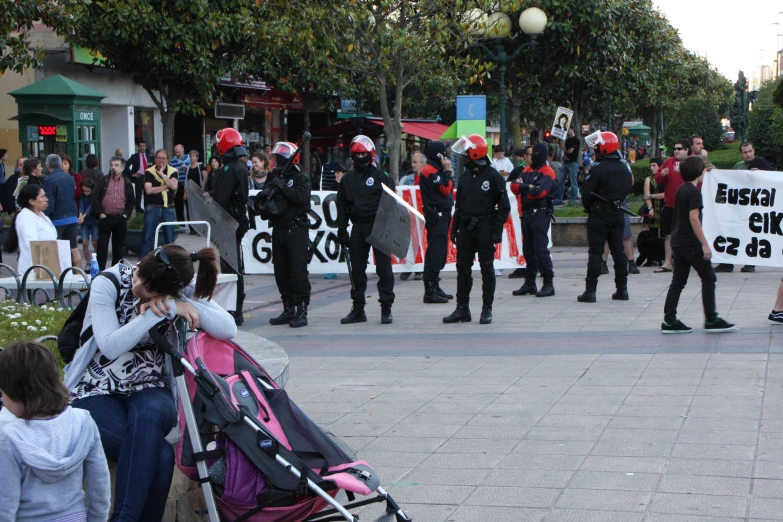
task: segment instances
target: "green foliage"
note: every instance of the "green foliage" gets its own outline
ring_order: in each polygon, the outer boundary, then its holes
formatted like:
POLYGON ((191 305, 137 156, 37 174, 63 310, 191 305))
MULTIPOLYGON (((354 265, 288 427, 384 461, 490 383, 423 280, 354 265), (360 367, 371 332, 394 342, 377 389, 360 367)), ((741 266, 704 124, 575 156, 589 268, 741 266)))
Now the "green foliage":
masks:
POLYGON ((756 104, 749 114, 748 139, 754 144, 756 156, 765 158, 778 170, 783 169, 783 108, 760 104, 756 104))
MULTIPOLYGON (((735 143, 727 144, 724 150, 709 150, 709 161, 718 169, 731 170, 736 163, 742 159, 739 150, 739 143, 735 143)), ((635 192, 639 194, 642 189, 645 178, 651 175, 650 168, 650 159, 644 159, 631 164, 631 168, 634 176, 635 186, 635 192)))
POLYGON ((44 57, 44 50, 40 48, 30 49, 28 38, 34 22, 41 21, 61 32, 69 30, 71 26, 71 18, 67 16, 66 9, 79 0, 60 0, 56 2, 49 0, 5 0, 0 3, 0 74, 8 69, 21 74, 27 67, 40 67, 44 57))
POLYGON ((783 76, 779 76, 776 80, 765 82, 758 91, 754 106, 759 105, 771 106, 774 105, 773 97, 777 87, 783 83, 783 76))
POLYGON ((776 83, 777 85, 772 96, 772 101, 778 108, 783 108, 783 76, 778 76, 776 83))
POLYGON ((143 214, 136 213, 132 218, 127 221, 127 230, 142 230, 144 225, 144 219, 143 214))
POLYGON ((724 133, 719 116, 712 102, 708 99, 701 97, 694 97, 686 101, 679 110, 670 117, 664 136, 664 142, 673 143, 679 139, 688 138, 695 134, 702 136, 705 147, 708 151, 716 150, 725 148, 724 133))
MULTIPOLYGON (((10 301, 0 302, 0 346, 6 346, 12 342, 24 339, 37 339, 49 335, 57 335, 70 314, 70 310, 48 306, 35 307, 10 301)), ((45 342, 53 351, 62 369, 63 363, 56 346, 56 342, 49 341, 45 342)))

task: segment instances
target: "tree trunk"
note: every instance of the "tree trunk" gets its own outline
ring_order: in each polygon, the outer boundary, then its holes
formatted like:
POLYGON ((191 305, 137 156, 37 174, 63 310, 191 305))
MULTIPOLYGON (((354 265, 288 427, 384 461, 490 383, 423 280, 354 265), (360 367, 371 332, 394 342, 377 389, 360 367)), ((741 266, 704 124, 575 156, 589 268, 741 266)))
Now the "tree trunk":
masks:
POLYGON ((163 127, 163 147, 168 153, 170 158, 172 156, 174 144, 174 131, 176 111, 176 101, 168 100, 166 110, 161 112, 162 123, 163 127))
POLYGON ((513 148, 515 149, 522 146, 521 123, 521 105, 520 101, 521 94, 519 91, 519 83, 518 78, 513 68, 510 75, 511 91, 511 113, 510 117, 511 123, 511 130, 513 142, 513 148))
MULTIPOLYGON (((310 179, 312 175, 310 158, 311 160, 310 147, 307 143, 302 152, 302 159, 300 163, 302 172, 310 179)), ((311 96, 307 94, 302 97, 304 108, 304 132, 309 132, 311 123, 310 118, 311 111, 310 100, 311 96)))
POLYGON ((653 108, 652 111, 651 132, 651 149, 650 154, 653 158, 657 156, 658 144, 658 112, 657 108, 653 108))

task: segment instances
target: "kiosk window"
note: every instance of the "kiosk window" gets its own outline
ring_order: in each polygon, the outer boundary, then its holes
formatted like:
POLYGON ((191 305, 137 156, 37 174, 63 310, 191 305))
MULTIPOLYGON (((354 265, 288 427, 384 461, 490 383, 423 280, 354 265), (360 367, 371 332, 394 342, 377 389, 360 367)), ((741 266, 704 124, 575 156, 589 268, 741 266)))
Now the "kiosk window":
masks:
POLYGON ((97 130, 95 125, 78 125, 76 128, 77 161, 78 167, 77 171, 81 171, 85 166, 85 160, 87 155, 92 154, 97 154, 98 143, 97 138, 97 130))

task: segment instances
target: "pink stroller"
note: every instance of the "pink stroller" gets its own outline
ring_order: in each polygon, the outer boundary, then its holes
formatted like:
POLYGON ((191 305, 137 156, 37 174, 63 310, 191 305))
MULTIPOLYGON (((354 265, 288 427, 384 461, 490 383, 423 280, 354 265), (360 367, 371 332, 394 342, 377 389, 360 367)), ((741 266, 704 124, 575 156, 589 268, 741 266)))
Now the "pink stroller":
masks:
POLYGON ((153 327, 149 334, 171 358, 180 398, 179 408, 181 436, 177 446, 177 464, 184 474, 201 485, 211 522, 227 521, 242 522, 318 522, 339 521, 358 522, 359 518, 349 510, 374 503, 386 502, 386 514, 376 521, 412 522, 380 484, 380 478, 366 462, 357 460, 342 443, 319 427, 292 402, 257 362, 233 342, 216 340, 201 331, 186 342, 184 322, 178 321, 179 351, 153 327), (343 505, 335 499, 340 490, 345 491, 349 504, 343 505), (354 494, 373 495, 370 499, 354 501, 354 494))

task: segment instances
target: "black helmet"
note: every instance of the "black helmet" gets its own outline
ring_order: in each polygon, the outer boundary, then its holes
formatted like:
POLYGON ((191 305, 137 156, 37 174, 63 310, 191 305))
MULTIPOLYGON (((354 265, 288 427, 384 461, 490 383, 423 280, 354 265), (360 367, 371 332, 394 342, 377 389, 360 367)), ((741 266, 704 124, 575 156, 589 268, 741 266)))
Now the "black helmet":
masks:
POLYGON ((427 146, 425 153, 425 155, 428 161, 439 165, 440 161, 439 155, 445 155, 446 151, 446 145, 439 141, 431 141, 427 146))

